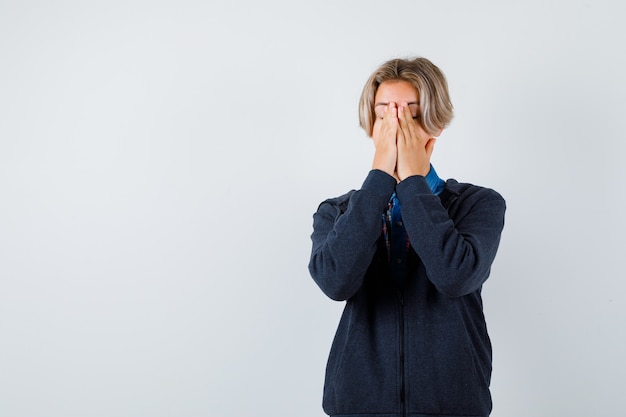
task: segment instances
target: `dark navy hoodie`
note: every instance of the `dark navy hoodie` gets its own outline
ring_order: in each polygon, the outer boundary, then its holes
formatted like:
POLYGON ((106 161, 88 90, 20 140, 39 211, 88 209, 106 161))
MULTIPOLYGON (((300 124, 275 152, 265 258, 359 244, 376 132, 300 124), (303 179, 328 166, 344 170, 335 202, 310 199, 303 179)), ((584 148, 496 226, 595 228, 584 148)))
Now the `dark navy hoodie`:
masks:
POLYGON ((432 416, 463 417, 489 416, 492 405, 489 388, 491 373, 491 346, 482 309, 481 288, 489 275, 504 224, 505 202, 499 194, 491 189, 449 180, 439 197, 432 193, 424 177, 412 176, 399 183, 391 176, 379 170, 371 170, 360 189, 323 202, 314 215, 310 274, 328 298, 346 303, 332 346, 327 365, 322 408, 331 416, 421 417, 432 416), (394 191, 402 207, 402 219, 410 244, 406 260, 406 275, 401 283, 391 278, 390 262, 382 233, 381 217, 394 191))

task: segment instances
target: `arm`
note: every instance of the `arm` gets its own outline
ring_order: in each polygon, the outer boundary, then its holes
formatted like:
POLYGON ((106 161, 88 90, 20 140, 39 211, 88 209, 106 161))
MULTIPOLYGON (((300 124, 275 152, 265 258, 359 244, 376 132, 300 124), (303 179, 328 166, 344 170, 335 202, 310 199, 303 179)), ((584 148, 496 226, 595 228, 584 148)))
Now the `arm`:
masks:
POLYGON ((455 222, 450 217, 448 211, 441 204, 439 197, 431 193, 423 176, 411 176, 397 185, 397 193, 402 205, 402 216, 412 246, 424 264, 429 279, 439 291, 451 297, 463 296, 479 289, 488 277, 492 263, 496 254, 504 224, 505 202, 499 194, 486 188, 473 187, 461 195, 457 201, 458 206, 455 210, 455 222))
POLYGON ((351 194, 345 213, 339 207, 328 201, 322 203, 314 216, 312 239, 312 251, 309 268, 312 277, 326 295, 337 301, 345 300, 353 296, 362 285, 364 276, 376 251, 376 243, 381 233, 381 217, 393 192, 396 181, 391 175, 379 170, 371 170, 361 189, 351 194))

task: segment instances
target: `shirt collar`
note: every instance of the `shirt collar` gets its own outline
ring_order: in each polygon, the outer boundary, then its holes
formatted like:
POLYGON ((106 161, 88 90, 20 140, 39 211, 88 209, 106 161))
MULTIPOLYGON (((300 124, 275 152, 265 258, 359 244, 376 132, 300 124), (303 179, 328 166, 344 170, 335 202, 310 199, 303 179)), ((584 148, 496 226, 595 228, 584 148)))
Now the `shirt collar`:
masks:
POLYGON ((438 195, 442 192, 445 186, 445 182, 439 177, 435 169, 431 163, 429 172, 425 178, 429 187, 433 193, 433 194, 438 195))

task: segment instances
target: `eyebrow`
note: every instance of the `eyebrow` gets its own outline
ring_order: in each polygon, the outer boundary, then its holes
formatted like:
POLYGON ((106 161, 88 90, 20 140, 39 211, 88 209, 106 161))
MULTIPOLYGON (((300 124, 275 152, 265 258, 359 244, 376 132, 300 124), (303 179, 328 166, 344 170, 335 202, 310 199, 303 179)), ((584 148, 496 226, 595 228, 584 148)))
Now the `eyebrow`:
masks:
MULTIPOLYGON (((385 105, 385 106, 389 104, 388 102, 378 102, 380 103, 376 103, 374 107, 380 106, 381 105, 385 105)), ((407 105, 419 105, 419 102, 413 101, 412 102, 408 102, 407 105)))

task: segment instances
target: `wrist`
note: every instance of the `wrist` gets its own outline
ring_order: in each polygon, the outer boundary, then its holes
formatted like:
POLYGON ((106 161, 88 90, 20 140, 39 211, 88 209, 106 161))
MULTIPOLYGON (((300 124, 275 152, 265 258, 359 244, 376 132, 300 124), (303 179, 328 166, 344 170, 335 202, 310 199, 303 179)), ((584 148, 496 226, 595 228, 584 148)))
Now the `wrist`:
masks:
POLYGON ((398 171, 398 177, 400 181, 402 181, 407 178, 414 176, 418 176, 425 177, 429 174, 427 169, 425 173, 424 170, 407 170, 405 171, 398 171))
POLYGON ((396 163, 395 159, 391 156, 386 155, 380 155, 377 153, 374 158, 373 164, 372 165, 372 169, 380 170, 388 174, 393 176, 396 170, 396 163))

